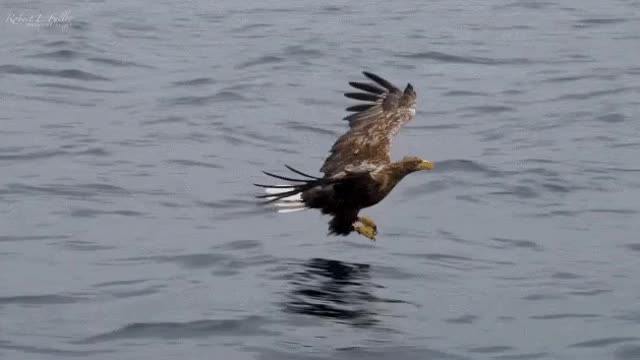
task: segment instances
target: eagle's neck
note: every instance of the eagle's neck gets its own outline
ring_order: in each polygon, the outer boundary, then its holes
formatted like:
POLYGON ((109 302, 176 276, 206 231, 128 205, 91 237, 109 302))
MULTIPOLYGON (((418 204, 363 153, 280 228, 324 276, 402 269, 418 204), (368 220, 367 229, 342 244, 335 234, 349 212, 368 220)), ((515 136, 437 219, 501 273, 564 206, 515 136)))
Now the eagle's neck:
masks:
POLYGON ((392 190, 405 176, 415 171, 413 168, 411 168, 405 163, 401 161, 397 161, 386 165, 376 172, 378 173, 373 176, 380 184, 380 190, 386 194, 392 190))

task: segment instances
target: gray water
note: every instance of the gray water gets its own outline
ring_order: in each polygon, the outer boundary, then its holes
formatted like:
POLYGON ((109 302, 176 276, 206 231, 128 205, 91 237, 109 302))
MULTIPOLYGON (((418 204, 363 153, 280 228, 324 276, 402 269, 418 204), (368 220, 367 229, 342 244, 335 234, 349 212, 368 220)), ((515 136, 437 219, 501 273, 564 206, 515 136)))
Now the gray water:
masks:
POLYGON ((101 359, 640 359, 640 159, 640 4, 636 1, 464 1, 329 3, 295 1, 243 2, 194 0, 169 2, 91 1, 58 2, 42 1, 1 2, 0 16, 0 357, 4 359, 44 359, 82 357, 101 359), (344 108, 354 103, 343 97, 348 81, 362 81, 362 69, 375 72, 401 86, 411 81, 418 93, 418 114, 394 142, 394 158, 410 154, 434 160, 435 171, 408 176, 383 203, 362 212, 377 221, 380 233, 375 244, 356 234, 345 238, 327 236, 327 219, 314 210, 283 215, 255 205, 253 182, 269 182, 260 170, 285 173, 284 163, 315 175, 335 138, 346 129, 344 108))

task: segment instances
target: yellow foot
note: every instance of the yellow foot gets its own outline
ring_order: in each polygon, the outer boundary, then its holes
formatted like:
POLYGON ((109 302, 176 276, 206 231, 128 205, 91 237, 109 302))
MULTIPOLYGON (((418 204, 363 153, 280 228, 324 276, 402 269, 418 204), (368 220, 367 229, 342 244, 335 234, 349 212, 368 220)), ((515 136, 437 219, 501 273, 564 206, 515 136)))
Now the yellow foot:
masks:
POLYGON ((377 233, 377 226, 375 222, 371 219, 368 217, 364 216, 358 218, 358 221, 362 224, 373 229, 374 233, 378 234, 377 233))
POLYGON ((360 234, 368 238, 373 241, 377 240, 376 239, 375 237, 377 233, 375 229, 371 227, 364 225, 353 225, 354 230, 360 234))

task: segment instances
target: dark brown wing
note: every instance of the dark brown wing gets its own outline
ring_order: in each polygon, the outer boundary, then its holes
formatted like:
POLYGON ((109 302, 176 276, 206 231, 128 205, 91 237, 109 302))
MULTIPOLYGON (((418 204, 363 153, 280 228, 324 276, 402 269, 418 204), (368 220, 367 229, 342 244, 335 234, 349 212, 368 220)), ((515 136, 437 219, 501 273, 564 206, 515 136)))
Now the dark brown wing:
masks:
POLYGON ((351 171, 371 171, 390 162, 390 152, 392 139, 403 125, 413 118, 415 114, 416 94, 409 83, 403 92, 387 81, 374 74, 367 72, 362 73, 376 84, 353 82, 348 83, 353 87, 364 92, 345 93, 345 97, 368 102, 346 108, 354 113, 344 118, 349 121, 350 130, 341 136, 333 145, 329 156, 320 170, 328 177, 338 174, 346 170, 351 171))

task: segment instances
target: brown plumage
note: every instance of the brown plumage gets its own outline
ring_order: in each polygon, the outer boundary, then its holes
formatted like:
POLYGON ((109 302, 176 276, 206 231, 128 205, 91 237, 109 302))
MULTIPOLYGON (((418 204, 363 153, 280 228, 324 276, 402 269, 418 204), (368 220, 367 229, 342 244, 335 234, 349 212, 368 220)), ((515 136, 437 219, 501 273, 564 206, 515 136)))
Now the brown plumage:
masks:
POLYGON ((349 82, 351 86, 364 92, 353 92, 345 93, 346 97, 367 102, 346 108, 354 113, 344 118, 349 122, 350 129, 337 140, 332 147, 329 155, 320 170, 325 175, 321 178, 305 174, 288 166, 286 168, 307 179, 295 179, 265 172, 268 176, 295 183, 287 185, 254 185, 266 188, 267 194, 259 197, 281 208, 279 212, 287 212, 311 208, 316 208, 334 217, 329 224, 330 234, 347 235, 354 230, 374 240, 378 229, 374 222, 367 218, 357 216, 361 209, 374 205, 386 197, 393 188, 407 175, 416 171, 433 169, 433 163, 416 157, 404 157, 401 161, 391 162, 390 156, 392 140, 402 126, 415 116, 416 95, 410 83, 402 91, 389 82, 374 74, 367 72, 362 73, 375 83, 349 82))

